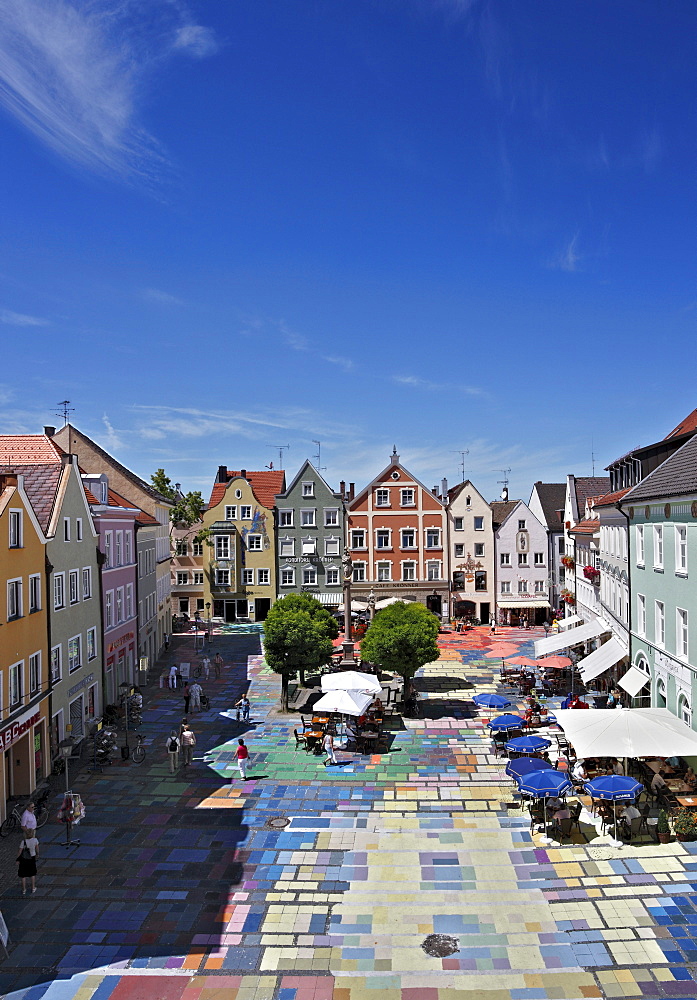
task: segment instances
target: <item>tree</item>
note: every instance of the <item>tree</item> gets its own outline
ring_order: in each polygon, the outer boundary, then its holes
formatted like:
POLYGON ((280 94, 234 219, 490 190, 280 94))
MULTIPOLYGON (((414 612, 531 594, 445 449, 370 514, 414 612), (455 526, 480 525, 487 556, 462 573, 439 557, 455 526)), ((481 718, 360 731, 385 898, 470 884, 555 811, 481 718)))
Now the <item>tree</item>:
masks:
POLYGON ((398 602, 387 607, 377 613, 370 625, 361 643, 361 657, 367 661, 381 666, 385 670, 398 674, 404 679, 404 700, 409 696, 412 679, 418 669, 425 664, 437 660, 440 654, 436 639, 439 627, 438 619, 420 603, 398 602))
MULTIPOLYGON (((154 488, 174 504, 170 512, 170 536, 173 528, 189 530, 202 521, 206 506, 200 491, 189 492, 184 494, 177 490, 171 480, 166 474, 164 469, 160 468, 151 477, 151 482, 154 488)), ((208 529, 201 528, 195 535, 195 541, 205 541, 210 533, 208 529)))
POLYGON ((333 648, 332 641, 338 634, 338 626, 325 607, 309 595, 299 595, 291 594, 277 601, 270 610, 264 624, 264 647, 266 663, 282 677, 282 690, 281 705, 284 712, 288 711, 288 683, 290 675, 300 672, 302 683, 305 670, 317 670, 329 661, 333 648))

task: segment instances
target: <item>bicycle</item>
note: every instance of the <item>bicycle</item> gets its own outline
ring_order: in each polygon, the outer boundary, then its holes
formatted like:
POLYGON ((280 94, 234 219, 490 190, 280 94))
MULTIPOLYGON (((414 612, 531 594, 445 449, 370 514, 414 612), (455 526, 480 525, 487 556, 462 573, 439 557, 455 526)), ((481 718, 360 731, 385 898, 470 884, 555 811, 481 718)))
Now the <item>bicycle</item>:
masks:
MULTIPOLYGON (((21 828, 21 820, 24 809, 20 810, 20 805, 15 805, 11 812, 0 826, 0 837, 5 837, 15 830, 21 828)), ((45 792, 38 800, 36 813, 37 827, 42 827, 48 821, 49 815, 49 810, 46 804, 49 792, 45 792)))
POLYGON ((141 734, 137 734, 137 743, 130 755, 133 763, 139 766, 145 760, 146 752, 143 743, 143 738, 141 734))

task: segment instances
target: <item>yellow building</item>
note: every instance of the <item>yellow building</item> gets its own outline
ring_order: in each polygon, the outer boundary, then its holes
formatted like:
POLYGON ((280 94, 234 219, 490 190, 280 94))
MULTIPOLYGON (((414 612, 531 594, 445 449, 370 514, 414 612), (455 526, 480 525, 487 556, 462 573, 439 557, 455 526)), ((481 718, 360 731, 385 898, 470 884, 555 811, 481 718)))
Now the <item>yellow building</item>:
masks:
POLYGON ((276 545, 274 520, 275 498, 285 487, 284 471, 266 470, 258 472, 232 471, 221 465, 218 472, 204 520, 204 527, 210 530, 209 544, 204 544, 204 604, 211 604, 210 615, 228 622, 241 620, 263 621, 276 597, 276 545))
POLYGON ((0 644, 0 745, 4 758, 0 776, 0 820, 6 817, 9 798, 29 795, 50 770, 47 736, 49 713, 48 680, 48 660, 46 540, 24 489, 23 477, 7 467, 0 466, 0 644))

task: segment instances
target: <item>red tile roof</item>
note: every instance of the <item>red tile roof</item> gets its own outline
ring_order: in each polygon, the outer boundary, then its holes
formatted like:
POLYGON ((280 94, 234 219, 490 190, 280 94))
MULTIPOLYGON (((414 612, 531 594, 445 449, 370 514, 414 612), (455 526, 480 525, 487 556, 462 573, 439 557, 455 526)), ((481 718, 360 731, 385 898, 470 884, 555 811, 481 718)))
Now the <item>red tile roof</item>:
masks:
POLYGON ((0 435, 0 463, 10 466, 14 463, 26 465, 49 464, 60 462, 63 451, 52 439, 43 434, 31 435, 0 435))
POLYGON ((44 533, 47 531, 53 510, 62 469, 61 461, 55 462, 55 455, 53 463, 44 462, 36 464, 22 464, 15 462, 9 466, 0 465, 0 472, 7 472, 11 470, 23 477, 24 488, 28 499, 44 533))
POLYGON ((569 529, 569 534, 594 534, 599 530, 600 524, 598 519, 589 520, 584 520, 575 525, 573 528, 569 529))
POLYGON ((664 441, 687 433, 695 432, 697 429, 697 409, 694 409, 690 414, 673 429, 670 433, 665 436, 664 441))
POLYGON ((146 525, 156 525, 159 523, 156 518, 139 509, 135 503, 125 498, 109 487, 108 494, 108 506, 134 508, 139 511, 135 518, 136 522, 146 525))
POLYGON ((87 487, 84 487, 84 491, 86 496, 86 498, 89 504, 99 505, 99 501, 97 499, 87 487))
MULTIPOLYGON (((273 509, 275 505, 275 496, 283 491, 285 484, 285 472, 281 470, 264 470, 260 471, 246 471, 246 477, 258 502, 267 509, 273 509)), ((215 483, 212 490, 208 508, 216 506, 221 500, 225 494, 227 483, 215 483)), ((227 476, 228 483, 232 479, 241 476, 241 472, 227 469, 227 476)))
POLYGON ((614 505, 628 493, 631 487, 610 493, 595 499, 593 506, 595 508, 614 505))

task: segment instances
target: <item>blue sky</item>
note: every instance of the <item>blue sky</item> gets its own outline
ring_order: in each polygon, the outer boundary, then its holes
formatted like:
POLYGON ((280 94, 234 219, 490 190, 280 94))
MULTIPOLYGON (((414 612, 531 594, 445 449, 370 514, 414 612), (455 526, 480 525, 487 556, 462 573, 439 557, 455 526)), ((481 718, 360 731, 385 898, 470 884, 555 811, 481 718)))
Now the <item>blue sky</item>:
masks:
POLYGON ((630 448, 662 436, 697 405, 695 386, 695 84, 697 9, 692 0, 661 5, 640 0, 538 0, 518 3, 453 0, 233 0, 221 3, 143 0, 0 0, 0 335, 0 431, 29 433, 54 422, 57 401, 71 399, 75 423, 143 476, 161 465, 186 488, 207 490, 219 464, 257 469, 278 460, 277 446, 290 444, 284 463, 292 474, 320 442, 329 480, 365 483, 385 465, 394 442, 407 465, 428 484, 459 479, 459 451, 467 448, 466 473, 490 499, 509 466, 512 495, 528 496, 532 482, 588 474, 630 448))

